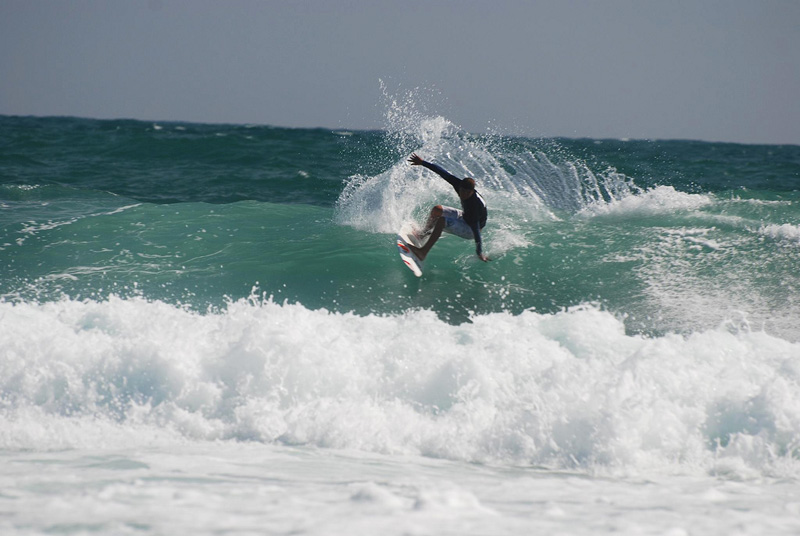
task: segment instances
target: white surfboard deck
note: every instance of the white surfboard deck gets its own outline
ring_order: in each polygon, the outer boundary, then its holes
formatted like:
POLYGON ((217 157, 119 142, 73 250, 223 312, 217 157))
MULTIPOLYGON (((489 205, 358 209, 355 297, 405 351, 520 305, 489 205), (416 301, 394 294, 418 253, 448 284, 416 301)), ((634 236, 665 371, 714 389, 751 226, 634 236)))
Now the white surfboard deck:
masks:
POLYGON ((413 227, 409 224, 405 224, 398 233, 397 238, 397 245, 401 260, 405 263, 408 267, 417 277, 421 277, 424 269, 424 264, 407 246, 410 244, 416 247, 421 247, 420 242, 413 233, 413 227))

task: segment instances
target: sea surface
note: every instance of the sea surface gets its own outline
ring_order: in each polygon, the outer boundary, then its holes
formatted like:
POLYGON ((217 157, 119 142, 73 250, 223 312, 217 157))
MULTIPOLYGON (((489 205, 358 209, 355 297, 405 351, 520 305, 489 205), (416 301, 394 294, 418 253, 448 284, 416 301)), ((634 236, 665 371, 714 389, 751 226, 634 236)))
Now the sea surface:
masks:
POLYGON ((0 532, 4 534, 176 534, 453 535, 541 534, 787 535, 800 533, 800 146, 748 145, 675 140, 556 139, 467 133, 447 119, 395 104, 380 131, 278 128, 267 126, 0 116, 0 532), (407 221, 423 223, 432 204, 459 205, 453 190, 432 172, 406 163, 412 151, 459 176, 472 176, 490 208, 484 247, 492 262, 480 263, 471 242, 445 235, 431 252, 419 279, 398 258, 394 233, 407 221))

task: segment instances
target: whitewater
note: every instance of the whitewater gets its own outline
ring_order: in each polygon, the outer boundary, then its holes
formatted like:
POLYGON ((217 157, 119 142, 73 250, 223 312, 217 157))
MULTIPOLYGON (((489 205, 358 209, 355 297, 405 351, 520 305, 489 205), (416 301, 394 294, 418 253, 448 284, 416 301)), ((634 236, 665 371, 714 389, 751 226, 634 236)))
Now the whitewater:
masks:
POLYGON ((545 140, 464 133, 445 118, 418 113, 412 104, 393 102, 384 132, 360 132, 51 118, 0 118, 0 223, 0 457, 0 531, 9 534, 531 534, 796 534, 800 529, 800 281, 796 268, 800 259, 800 152, 797 147, 609 140, 545 140), (392 234, 403 221, 423 219, 431 204, 448 201, 448 186, 404 162, 413 150, 457 174, 475 176, 491 210, 486 239, 491 264, 477 262, 472 246, 447 236, 435 248, 419 281, 397 259, 392 234))

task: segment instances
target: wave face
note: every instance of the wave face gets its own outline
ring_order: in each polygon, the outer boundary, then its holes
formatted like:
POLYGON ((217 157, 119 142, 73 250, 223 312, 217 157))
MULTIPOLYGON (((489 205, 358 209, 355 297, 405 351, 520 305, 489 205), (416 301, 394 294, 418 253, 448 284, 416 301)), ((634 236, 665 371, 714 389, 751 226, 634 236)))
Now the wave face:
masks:
POLYGON ((376 132, 52 118, 0 117, 0 391, 0 448, 55 449, 98 442, 242 440, 430 456, 501 464, 630 471, 797 473, 799 434, 800 299, 800 148, 675 141, 539 139, 466 133, 445 118, 420 112, 413 97, 387 100, 387 128, 376 132), (407 220, 422 222, 432 204, 458 204, 450 187, 430 172, 405 163, 412 150, 459 176, 473 176, 490 207, 484 242, 492 263, 478 262, 471 243, 446 235, 427 258, 424 278, 416 279, 397 259, 393 233, 407 220))

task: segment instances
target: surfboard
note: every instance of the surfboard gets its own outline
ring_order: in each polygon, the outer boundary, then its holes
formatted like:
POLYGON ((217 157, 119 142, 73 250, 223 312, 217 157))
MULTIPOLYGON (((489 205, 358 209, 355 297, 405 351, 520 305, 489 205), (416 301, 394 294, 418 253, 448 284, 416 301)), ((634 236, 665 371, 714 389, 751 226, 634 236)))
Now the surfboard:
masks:
POLYGON ((405 224, 397 234, 397 245, 400 257, 405 264, 417 277, 421 277, 423 272, 424 264, 407 246, 410 244, 416 247, 421 247, 420 242, 413 233, 413 227, 409 224, 405 224))

